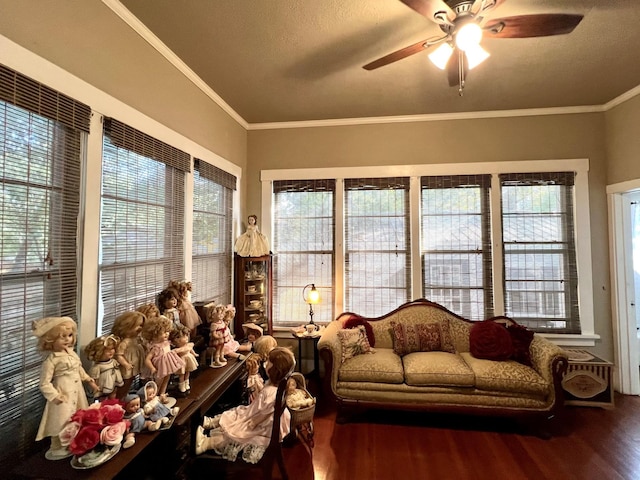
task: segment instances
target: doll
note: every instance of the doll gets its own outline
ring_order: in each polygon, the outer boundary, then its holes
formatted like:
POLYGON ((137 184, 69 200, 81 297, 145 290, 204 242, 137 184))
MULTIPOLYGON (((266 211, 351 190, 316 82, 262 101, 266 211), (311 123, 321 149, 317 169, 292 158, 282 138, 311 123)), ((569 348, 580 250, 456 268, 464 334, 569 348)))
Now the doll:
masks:
POLYGON ((66 423, 77 410, 87 408, 88 404, 87 398, 82 382, 88 383, 95 393, 99 391, 98 385, 83 369, 80 359, 73 349, 76 341, 77 326, 74 320, 68 317, 47 317, 32 323, 33 334, 38 338, 38 349, 43 352, 49 352, 42 365, 39 384, 40 390, 47 401, 36 437, 37 442, 46 437, 51 437, 51 446, 44 456, 51 461, 67 457, 71 455, 67 448, 61 445, 59 434, 66 423))
POLYGON ((135 444, 135 434, 140 432, 146 429, 152 432, 156 431, 161 427, 162 423, 160 419, 153 421, 145 417, 144 411, 141 406, 141 399, 139 395, 135 393, 131 393, 124 396, 125 410, 124 419, 130 421, 130 426, 124 440, 123 448, 129 448, 135 444))
POLYGON ((162 315, 170 319, 170 320, 174 326, 181 324, 180 319, 179 310, 177 309, 178 301, 178 295, 174 288, 168 288, 161 291, 158 295, 158 307, 162 315))
POLYGON ((223 355, 224 339, 224 334, 226 327, 224 322, 225 306, 221 305, 216 305, 207 311, 207 318, 210 324, 210 335, 209 348, 213 351, 210 366, 214 368, 218 368, 226 365, 227 363, 223 355))
POLYGON ((136 310, 137 311, 145 315, 145 318, 156 317, 160 316, 160 311, 156 305, 152 303, 148 303, 150 304, 145 304, 138 307, 136 310))
POLYGON ((138 311, 128 311, 116 317, 111 333, 119 338, 120 342, 115 353, 115 358, 119 365, 121 374, 124 382, 122 387, 119 387, 116 394, 118 398, 122 398, 129 392, 132 383, 136 376, 140 374, 146 353, 140 335, 146 319, 144 314, 138 311))
POLYGON ((158 394, 162 401, 166 401, 166 391, 171 373, 179 373, 185 364, 182 358, 176 352, 171 350, 168 338, 173 326, 171 320, 164 316, 148 318, 144 324, 141 335, 149 343, 149 349, 145 357, 144 364, 146 368, 144 373, 149 372, 148 378, 155 378, 158 382, 159 387, 158 394))
POLYGON ((254 352, 254 342, 263 335, 263 331, 262 327, 256 324, 252 323, 247 323, 242 325, 242 328, 245 334, 245 338, 241 341, 237 351, 244 353, 249 353, 254 352))
POLYGON ((314 398, 308 395, 306 391, 301 388, 300 389, 295 377, 291 376, 287 382, 286 397, 286 405, 291 409, 299 409, 308 407, 314 404, 315 402, 314 398))
MULTIPOLYGON (((295 365, 295 360, 291 351, 285 348, 280 347, 272 350, 269 354, 267 362, 267 371, 269 380, 251 404, 234 407, 214 417, 204 417, 202 426, 198 427, 196 432, 195 453, 199 455, 211 449, 229 461, 235 461, 239 453, 244 461, 255 464, 261 459, 270 441, 272 428, 276 395, 279 382, 291 372, 295 365), (205 435, 204 429, 212 429, 209 435, 205 435)), ((280 441, 289 434, 291 413, 286 408, 282 414, 280 426, 280 441)))
POLYGON ((246 231, 235 240, 234 250, 242 257, 258 257, 268 255, 270 251, 269 242, 265 235, 260 232, 257 223, 257 215, 250 215, 247 220, 248 225, 246 231))
POLYGON ((267 335, 263 335, 257 339, 254 343, 254 351, 259 357, 261 363, 260 366, 260 374, 264 380, 268 379, 266 371, 264 367, 264 363, 267 359, 269 354, 273 349, 277 347, 277 342, 273 336, 267 335))
POLYGON ((178 390, 185 395, 190 389, 190 385, 189 381, 191 372, 195 371, 198 367, 198 363, 196 359, 198 355, 193 349, 194 343, 189 341, 190 339, 190 330, 185 325, 181 325, 171 331, 169 338, 175 352, 179 354, 184 361, 185 365, 179 374, 180 378, 178 386, 178 390))
POLYGON ((100 388, 98 400, 107 398, 112 399, 116 398, 117 388, 123 387, 124 383, 122 374, 117 361, 114 357, 118 346, 120 342, 118 336, 112 335, 98 337, 90 342, 85 348, 85 355, 93 364, 88 373, 96 382, 100 388))
POLYGON ((170 416, 175 417, 179 412, 179 407, 175 407, 169 408, 163 403, 158 395, 158 385, 153 381, 149 381, 138 391, 138 395, 145 401, 142 408, 146 418, 153 422, 161 421, 161 425, 168 424, 170 416))
POLYGON ((197 328, 202 322, 191 301, 192 282, 184 281, 179 282, 175 281, 171 281, 168 288, 172 288, 177 292, 178 296, 177 308, 179 312, 179 318, 181 323, 189 328, 191 337, 195 338, 197 332, 197 328))
POLYGON ((260 362, 260 357, 257 355, 252 355, 247 358, 245 365, 247 373, 246 390, 246 397, 250 403, 255 399, 264 386, 264 380, 259 372, 260 362))
POLYGON ((241 361, 247 358, 242 354, 237 353, 237 351, 240 346, 239 342, 234 339, 231 333, 229 326, 235 316, 236 310, 234 306, 229 304, 225 307, 223 319, 225 326, 223 334, 223 356, 226 357, 235 358, 241 361))

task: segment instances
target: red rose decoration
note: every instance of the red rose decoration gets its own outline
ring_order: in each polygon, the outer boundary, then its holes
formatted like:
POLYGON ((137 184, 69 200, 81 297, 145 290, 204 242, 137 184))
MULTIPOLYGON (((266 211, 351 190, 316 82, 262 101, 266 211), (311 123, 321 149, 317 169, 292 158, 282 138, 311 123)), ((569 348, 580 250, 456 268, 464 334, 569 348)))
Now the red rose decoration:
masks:
POLYGON ((84 410, 84 414, 80 423, 84 426, 88 426, 90 425, 97 426, 101 426, 103 421, 103 416, 102 412, 100 408, 89 408, 84 410))
POLYGON ((100 409, 104 423, 108 425, 114 425, 122 420, 125 412, 123 408, 118 404, 103 405, 103 406, 100 409))
POLYGON ((513 354, 514 350, 510 334, 504 326, 491 320, 477 322, 471 327, 469 339, 470 345, 470 353, 476 358, 500 361, 509 359, 513 354))
POLYGON ((86 453, 97 445, 98 445, 100 438, 100 433, 99 429, 88 427, 82 428, 71 442, 69 446, 70 453, 80 456, 86 453))

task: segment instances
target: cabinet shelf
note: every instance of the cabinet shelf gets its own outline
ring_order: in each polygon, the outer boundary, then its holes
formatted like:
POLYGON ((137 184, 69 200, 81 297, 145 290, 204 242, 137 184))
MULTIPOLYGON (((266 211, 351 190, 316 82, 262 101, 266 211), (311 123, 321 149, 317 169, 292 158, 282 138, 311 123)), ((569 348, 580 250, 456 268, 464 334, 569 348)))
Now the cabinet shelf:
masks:
POLYGON ((243 337, 242 323, 254 323, 262 326, 265 334, 272 334, 272 255, 267 255, 260 257, 242 257, 235 254, 234 259, 235 286, 234 302, 236 310, 236 316, 234 322, 234 331, 238 339, 243 337), (261 302, 260 306, 252 306, 251 302, 257 302, 261 302))

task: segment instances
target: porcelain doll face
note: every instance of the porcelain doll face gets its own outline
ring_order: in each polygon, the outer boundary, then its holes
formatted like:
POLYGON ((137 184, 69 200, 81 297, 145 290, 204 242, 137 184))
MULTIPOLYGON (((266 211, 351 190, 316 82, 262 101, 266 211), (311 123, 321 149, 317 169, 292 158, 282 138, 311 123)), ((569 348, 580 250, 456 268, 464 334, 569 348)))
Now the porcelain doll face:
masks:
POLYGON ((109 346, 104 348, 102 355, 100 359, 101 361, 105 361, 110 360, 114 357, 115 353, 115 347, 114 347, 109 346))
POLYGON ((159 336, 158 340, 161 341, 167 341, 169 338, 170 333, 168 330, 164 330, 159 336))
POLYGON ((176 308, 177 304, 177 300, 175 297, 171 296, 165 301, 165 308, 168 309, 176 308))
POLYGON ((256 338, 257 338, 255 333, 251 331, 249 331, 248 335, 247 333, 247 338, 248 342, 252 343, 255 342, 256 338))
POLYGON ((189 340, 189 336, 187 335, 181 335, 179 336, 174 338, 173 342, 177 348, 185 346, 188 342, 189 340))
POLYGON ((140 409, 141 401, 139 397, 128 402, 125 407, 125 411, 130 414, 135 413, 140 409))
POLYGON ((256 223, 256 218, 253 216, 249 216, 248 219, 248 224, 251 225, 255 225, 256 223))
POLYGON ((136 321, 136 322, 133 328, 129 331, 129 335, 127 335, 131 338, 134 338, 138 336, 142 330, 143 324, 143 319, 141 318, 136 321))
POLYGON ((75 339, 73 331, 70 329, 64 329, 60 334, 54 341, 52 345, 53 351, 58 352, 64 351, 67 348, 73 347, 75 339))

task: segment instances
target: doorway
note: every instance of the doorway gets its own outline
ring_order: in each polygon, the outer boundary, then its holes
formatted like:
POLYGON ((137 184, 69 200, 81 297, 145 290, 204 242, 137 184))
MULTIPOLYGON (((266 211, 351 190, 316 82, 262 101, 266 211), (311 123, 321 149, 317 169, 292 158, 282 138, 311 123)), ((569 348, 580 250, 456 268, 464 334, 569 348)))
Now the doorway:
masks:
POLYGON ((617 390, 624 394, 640 395, 640 180, 607 186, 609 200, 611 269, 612 285, 612 310, 616 372, 614 384, 617 390))

